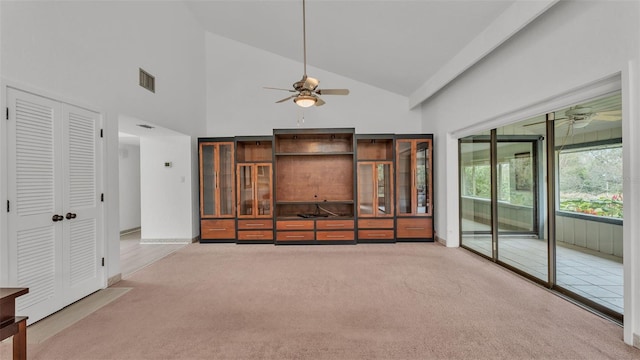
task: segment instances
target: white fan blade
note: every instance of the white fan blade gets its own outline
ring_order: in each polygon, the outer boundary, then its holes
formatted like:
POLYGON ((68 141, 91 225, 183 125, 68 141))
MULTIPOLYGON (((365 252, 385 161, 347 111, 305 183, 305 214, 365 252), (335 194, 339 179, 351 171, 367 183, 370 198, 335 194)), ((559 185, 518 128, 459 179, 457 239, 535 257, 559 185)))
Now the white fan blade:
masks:
POLYGON ((296 91, 291 89, 287 89, 271 87, 262 87, 265 89, 279 90, 291 92, 296 92, 296 91))
POLYGON ((347 89, 320 89, 316 90, 316 93, 320 95, 347 95, 349 94, 349 90, 347 89))
POLYGON ((616 115, 621 116, 622 114, 622 110, 620 109, 615 110, 601 111, 596 112, 596 114, 609 115, 616 115))
POLYGON ((278 101, 275 102, 277 103, 281 103, 288 100, 296 97, 298 95, 293 95, 291 96, 290 96, 286 98, 282 99, 278 101))
POLYGON ((603 115, 597 114, 592 117, 592 120, 609 121, 619 121, 622 119, 621 116, 615 115, 603 115))
POLYGON ((593 115, 592 119, 594 120, 607 121, 620 121, 622 118, 622 109, 617 109, 619 110, 601 111, 597 112, 593 115))

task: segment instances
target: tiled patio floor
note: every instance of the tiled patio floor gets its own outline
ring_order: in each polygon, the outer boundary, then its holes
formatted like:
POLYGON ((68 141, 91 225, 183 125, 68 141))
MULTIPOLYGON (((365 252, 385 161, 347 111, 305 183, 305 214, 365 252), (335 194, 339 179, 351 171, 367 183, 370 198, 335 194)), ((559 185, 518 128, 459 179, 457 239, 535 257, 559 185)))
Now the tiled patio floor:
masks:
MULTIPOLYGON (((557 273, 557 285, 622 314, 623 310, 623 268, 622 259, 608 255, 599 255, 587 249, 558 245, 556 259, 557 273)), ((545 240, 522 236, 506 236, 500 235, 498 242, 498 260, 517 268, 546 281, 548 277, 547 244, 545 240)), ((463 236, 463 244, 468 247, 487 255, 491 255, 491 237, 487 235, 476 235, 463 236)))

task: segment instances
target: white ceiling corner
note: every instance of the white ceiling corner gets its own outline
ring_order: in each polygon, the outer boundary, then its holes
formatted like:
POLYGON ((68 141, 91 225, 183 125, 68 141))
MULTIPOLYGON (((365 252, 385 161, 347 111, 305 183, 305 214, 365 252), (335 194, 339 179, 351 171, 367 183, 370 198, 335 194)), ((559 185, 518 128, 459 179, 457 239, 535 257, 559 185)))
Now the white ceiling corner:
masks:
MULTIPOLYGON (((307 62, 311 66, 362 82, 409 98, 410 109, 418 105, 553 5, 559 0, 538 0, 534 1, 500 0, 419 1, 413 0, 306 0, 307 62)), ((302 35, 302 0, 204 0, 183 0, 206 31, 297 61, 303 62, 302 35)))

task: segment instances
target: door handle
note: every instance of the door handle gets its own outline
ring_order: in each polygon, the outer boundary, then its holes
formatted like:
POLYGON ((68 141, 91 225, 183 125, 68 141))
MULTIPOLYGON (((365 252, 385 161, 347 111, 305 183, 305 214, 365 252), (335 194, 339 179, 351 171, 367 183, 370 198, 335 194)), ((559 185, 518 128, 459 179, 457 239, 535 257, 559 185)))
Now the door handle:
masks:
POLYGON ((75 219, 77 215, 74 213, 70 213, 70 212, 66 214, 66 219, 75 219))
POLYGON ((63 221, 64 219, 65 218, 61 215, 54 214, 52 218, 53 223, 54 222, 63 221))

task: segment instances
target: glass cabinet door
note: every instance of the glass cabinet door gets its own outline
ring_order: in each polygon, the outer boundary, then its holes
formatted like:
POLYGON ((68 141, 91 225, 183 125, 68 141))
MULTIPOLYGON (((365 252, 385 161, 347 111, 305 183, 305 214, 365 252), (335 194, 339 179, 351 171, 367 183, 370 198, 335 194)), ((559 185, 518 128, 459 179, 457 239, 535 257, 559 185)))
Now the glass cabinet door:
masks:
POLYGON ((416 181, 415 188, 416 193, 415 196, 417 200, 416 202, 417 208, 415 209, 417 214, 426 214, 430 213, 429 204, 429 199, 431 195, 429 189, 428 178, 429 180, 429 144, 425 141, 418 141, 416 144, 416 157, 415 180, 416 181))
POLYGON ((202 189, 200 194, 201 212, 201 216, 214 216, 217 214, 216 207, 216 190, 215 167, 216 161, 215 161, 217 150, 215 145, 202 143, 200 146, 200 180, 202 189))
POLYGON ((272 213, 272 168, 271 164, 240 164, 237 166, 238 172, 238 216, 254 218, 259 217, 271 217, 272 213))
POLYGON ((272 215, 272 165, 270 164, 258 164, 255 166, 256 170, 256 174, 255 178, 257 179, 256 186, 256 199, 257 215, 260 217, 271 217, 272 215))
POLYGON ((238 165, 238 201, 238 216, 249 215, 253 215, 254 201, 254 169, 253 165, 238 165))
POLYGON ((235 214, 235 191, 234 168, 233 164, 234 152, 233 143, 226 143, 209 142, 200 144, 200 177, 201 191, 200 196, 201 212, 201 216, 206 218, 219 217, 233 217, 235 214))
POLYGON ((412 210, 414 205, 412 194, 412 145, 413 141, 401 140, 397 140, 397 181, 398 213, 401 215, 412 214, 412 210))
POLYGON ((394 214, 393 207, 393 177, 392 162, 385 162, 383 163, 377 163, 376 166, 377 171, 376 184, 377 191, 376 194, 376 215, 380 217, 391 216, 394 214))
POLYGON ((392 162, 360 162, 358 165, 358 189, 359 215, 365 217, 378 217, 393 216, 392 166, 392 162))
POLYGON ((218 182, 220 206, 219 215, 222 216, 234 216, 234 171, 233 162, 234 157, 233 150, 233 144, 225 144, 219 144, 219 171, 218 182))
POLYGON ((412 140, 397 140, 397 181, 398 211, 399 215, 431 215, 432 211, 431 190, 431 140, 426 139, 418 140, 412 140))
POLYGON ((358 199, 359 205, 358 210, 359 216, 373 216, 374 214, 373 206, 374 196, 374 179, 373 170, 374 164, 369 162, 365 163, 358 163, 358 172, 357 176, 358 180, 358 199))

